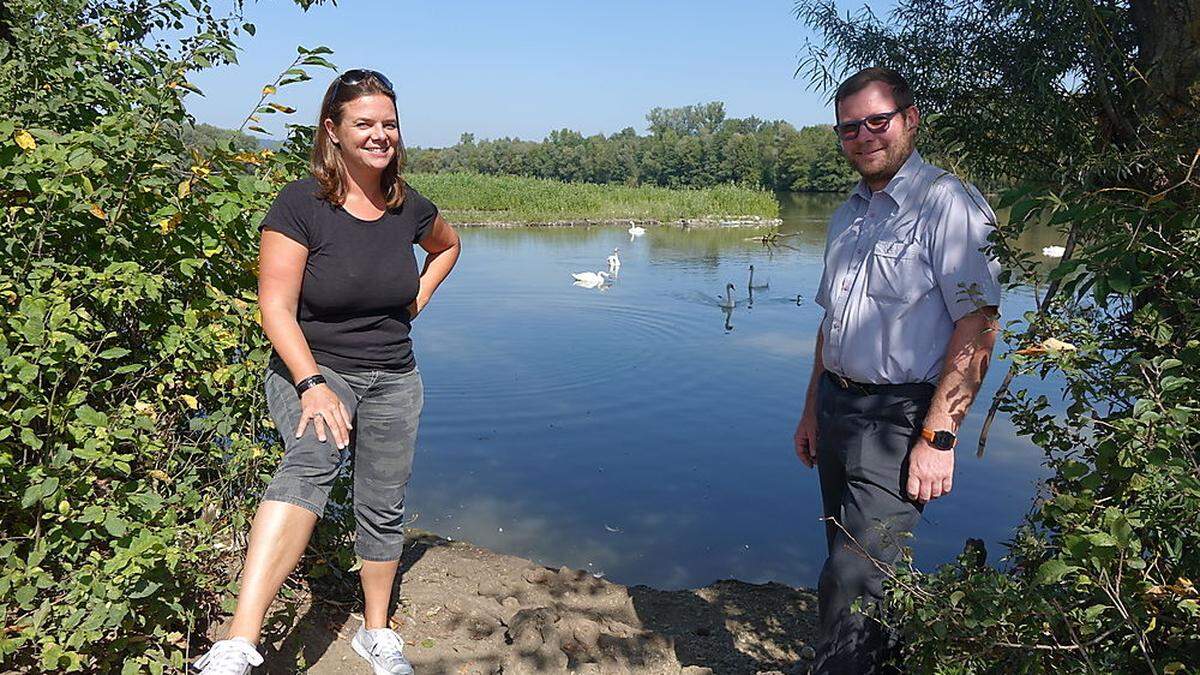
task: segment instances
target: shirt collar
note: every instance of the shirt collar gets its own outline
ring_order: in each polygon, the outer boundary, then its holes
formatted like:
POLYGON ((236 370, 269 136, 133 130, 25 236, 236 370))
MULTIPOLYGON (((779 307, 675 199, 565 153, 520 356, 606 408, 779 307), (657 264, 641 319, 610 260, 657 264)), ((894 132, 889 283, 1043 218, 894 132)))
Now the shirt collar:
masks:
MULTIPOLYGON (((915 148, 901 167, 884 188, 880 191, 890 198, 899 206, 903 204, 905 199, 918 181, 918 178, 925 163, 917 150, 915 148)), ((861 178, 853 193, 868 203, 872 199, 872 192, 861 178)))

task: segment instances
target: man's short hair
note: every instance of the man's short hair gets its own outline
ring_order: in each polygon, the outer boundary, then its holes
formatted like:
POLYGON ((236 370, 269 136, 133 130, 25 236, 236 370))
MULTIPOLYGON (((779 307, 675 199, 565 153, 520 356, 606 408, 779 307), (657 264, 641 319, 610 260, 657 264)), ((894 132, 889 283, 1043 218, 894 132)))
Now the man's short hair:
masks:
POLYGON ((893 100, 897 108, 901 108, 913 105, 913 96, 907 81, 897 72, 889 68, 881 67, 871 67, 859 71, 842 82, 835 93, 835 119, 837 115, 837 107, 840 102, 866 88, 871 83, 878 82, 890 87, 893 100))

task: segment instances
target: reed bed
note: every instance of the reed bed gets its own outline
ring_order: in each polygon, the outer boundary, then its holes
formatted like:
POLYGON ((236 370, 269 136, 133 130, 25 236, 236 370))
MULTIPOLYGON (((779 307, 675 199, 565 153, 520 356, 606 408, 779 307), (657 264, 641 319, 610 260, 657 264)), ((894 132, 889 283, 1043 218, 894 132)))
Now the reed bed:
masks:
POLYGON ((672 221, 684 219, 716 220, 754 218, 777 219, 779 210, 775 196, 769 191, 733 185, 725 185, 701 189, 674 189, 651 186, 604 185, 584 183, 571 183, 517 176, 462 173, 414 173, 406 176, 413 186, 439 206, 440 210, 453 222, 541 223, 578 220, 618 220, 622 219, 672 221))

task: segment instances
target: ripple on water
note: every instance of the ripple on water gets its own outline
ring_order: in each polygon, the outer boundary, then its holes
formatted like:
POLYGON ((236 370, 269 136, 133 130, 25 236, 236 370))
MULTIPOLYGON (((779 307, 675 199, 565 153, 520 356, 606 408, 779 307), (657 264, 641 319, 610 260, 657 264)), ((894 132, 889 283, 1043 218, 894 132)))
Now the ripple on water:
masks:
POLYGON ((549 296, 518 292, 500 300, 465 294, 444 300, 446 313, 474 317, 472 334, 449 334, 443 326, 421 336, 421 353, 437 350, 439 341, 448 349, 470 356, 458 365, 470 371, 459 376, 426 379, 426 398, 472 416, 461 423, 542 420, 560 405, 563 412, 581 410, 580 401, 585 401, 588 414, 607 413, 624 406, 638 406, 643 413, 661 398, 651 387, 629 387, 638 380, 635 371, 652 363, 657 371, 667 367, 678 374, 671 386, 688 387, 699 374, 676 346, 709 316, 682 308, 662 306, 651 309, 602 292, 573 289, 574 294, 549 296), (542 336, 537 340, 524 342, 495 340, 494 336, 504 334, 504 324, 518 320, 523 334, 542 336), (520 311, 534 302, 535 311, 520 311))

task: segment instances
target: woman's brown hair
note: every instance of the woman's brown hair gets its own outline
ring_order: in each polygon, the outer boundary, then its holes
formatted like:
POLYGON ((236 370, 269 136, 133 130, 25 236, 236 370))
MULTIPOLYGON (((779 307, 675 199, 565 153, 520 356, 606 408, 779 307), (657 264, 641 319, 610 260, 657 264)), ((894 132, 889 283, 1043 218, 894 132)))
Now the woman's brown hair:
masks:
MULTIPOLYGON (((324 126, 324 119, 331 119, 335 125, 340 124, 345 104, 360 97, 377 94, 385 95, 395 104, 395 94, 389 82, 376 76, 375 71, 349 71, 345 74, 340 75, 329 85, 322 102, 310 160, 310 171, 319 183, 319 197, 335 204, 342 204, 345 200, 348 175, 338 147, 324 126), (346 75, 352 72, 363 72, 366 76, 350 85, 345 82, 346 75)), ((381 174, 381 186, 388 208, 396 208, 404 202, 405 184, 402 173, 406 158, 403 142, 400 138, 392 160, 381 174)))

